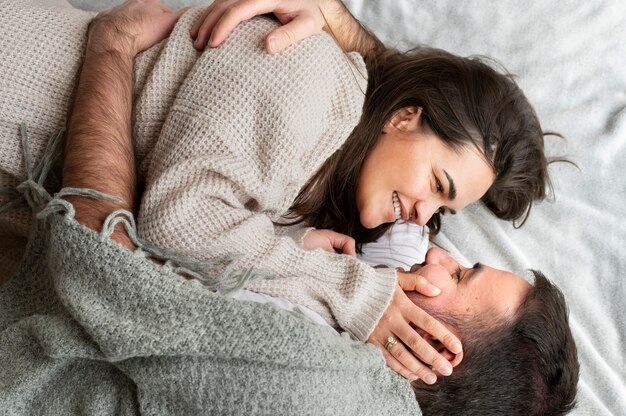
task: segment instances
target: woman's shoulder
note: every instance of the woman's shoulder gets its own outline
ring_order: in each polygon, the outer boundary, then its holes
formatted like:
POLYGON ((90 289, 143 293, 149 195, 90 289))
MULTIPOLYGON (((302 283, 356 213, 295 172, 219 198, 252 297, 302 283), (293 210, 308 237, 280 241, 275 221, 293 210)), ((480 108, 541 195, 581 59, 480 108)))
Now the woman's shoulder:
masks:
POLYGON ((264 48, 265 39, 268 33, 280 26, 279 21, 267 16, 258 16, 240 24, 233 31, 223 45, 214 50, 206 49, 205 53, 218 55, 221 62, 229 62, 228 66, 242 72, 248 77, 279 81, 285 84, 297 83, 299 87, 320 90, 320 82, 335 87, 342 86, 364 91, 367 84, 367 72, 362 57, 357 53, 344 53, 330 35, 324 32, 302 40, 278 54, 268 54, 264 48), (307 79, 311 82, 302 82, 307 79))

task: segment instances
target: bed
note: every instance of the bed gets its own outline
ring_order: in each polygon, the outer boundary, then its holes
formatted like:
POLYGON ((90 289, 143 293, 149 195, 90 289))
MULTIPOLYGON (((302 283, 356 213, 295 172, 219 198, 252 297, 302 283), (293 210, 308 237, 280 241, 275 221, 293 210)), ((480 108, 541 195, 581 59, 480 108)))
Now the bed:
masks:
MULTIPOLYGON (((370 2, 363 0, 345 0, 350 10, 389 45, 404 48, 420 43, 442 48, 463 55, 485 55, 495 58, 514 74, 539 114, 544 129, 561 133, 565 138, 546 137, 546 145, 549 156, 566 156, 579 166, 557 162, 550 167, 556 197, 535 207, 525 225, 519 229, 494 217, 479 203, 446 220, 437 242, 468 263, 479 261, 528 276, 528 268, 539 269, 560 286, 569 302, 571 324, 577 343, 581 366, 578 405, 572 415, 624 415, 626 411, 626 322, 625 314, 626 280, 622 274, 626 269, 626 224, 621 220, 626 214, 626 179, 623 173, 626 153, 626 3, 620 0, 536 2, 470 0, 466 2, 426 0, 399 0, 392 2, 370 2)), ((98 11, 117 3, 113 0, 70 0, 76 7, 98 11)), ((188 4, 199 5, 207 2, 171 0, 164 2, 175 8, 188 4)))

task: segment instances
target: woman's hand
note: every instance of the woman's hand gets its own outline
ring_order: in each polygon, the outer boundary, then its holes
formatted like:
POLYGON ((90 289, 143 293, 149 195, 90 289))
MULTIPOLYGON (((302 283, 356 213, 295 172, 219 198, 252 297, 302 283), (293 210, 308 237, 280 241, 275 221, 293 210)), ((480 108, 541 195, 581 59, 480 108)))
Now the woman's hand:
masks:
POLYGON ((355 240, 351 237, 331 230, 323 229, 320 230, 314 229, 307 232, 302 240, 303 248, 306 250, 312 250, 320 248, 326 251, 334 253, 339 249, 344 254, 355 256, 356 255, 355 244, 355 240))
POLYGON ((155 45, 167 37, 180 17, 190 8, 188 7, 175 12, 157 0, 128 0, 119 6, 100 12, 90 24, 88 49, 97 52, 116 50, 133 56, 155 45))
POLYGON ((411 381, 419 378, 430 385, 436 381, 436 374, 428 367, 431 366, 442 375, 451 375, 452 367, 449 361, 440 354, 412 328, 410 324, 422 329, 438 340, 452 352, 458 354, 462 352, 462 346, 457 337, 453 334, 442 324, 433 318, 411 301, 404 291, 415 291, 428 296, 437 296, 441 291, 429 283, 427 279, 416 274, 398 271, 398 286, 391 303, 385 311, 379 323, 367 340, 381 349, 389 367, 411 381), (387 350, 386 345, 390 336, 399 342, 387 350))
POLYGON ((195 39, 194 46, 198 49, 203 49, 207 46, 218 47, 238 24, 255 16, 272 12, 283 25, 266 36, 265 49, 271 53, 277 53, 298 41, 307 37, 320 33, 326 24, 325 18, 330 20, 335 15, 345 10, 339 0, 215 0, 206 10, 191 31, 191 37, 195 39))

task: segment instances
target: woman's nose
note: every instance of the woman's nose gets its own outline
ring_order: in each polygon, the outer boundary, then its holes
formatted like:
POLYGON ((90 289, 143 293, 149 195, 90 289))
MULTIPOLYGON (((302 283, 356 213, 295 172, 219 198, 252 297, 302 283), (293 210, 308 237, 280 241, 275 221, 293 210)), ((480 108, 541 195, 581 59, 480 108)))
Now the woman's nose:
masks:
POLYGON ((420 201, 416 203, 415 208, 416 214, 415 223, 421 226, 426 225, 431 218, 435 211, 439 207, 434 207, 433 204, 430 204, 426 201, 420 201))

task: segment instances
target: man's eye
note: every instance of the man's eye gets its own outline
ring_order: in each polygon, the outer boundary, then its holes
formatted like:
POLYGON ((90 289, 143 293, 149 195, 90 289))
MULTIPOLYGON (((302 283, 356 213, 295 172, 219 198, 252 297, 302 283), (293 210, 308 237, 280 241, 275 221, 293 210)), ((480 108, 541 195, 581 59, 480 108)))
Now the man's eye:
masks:
POLYGON ((455 271, 454 275, 453 276, 456 280, 460 281, 461 279, 461 274, 462 272, 459 266, 455 271))

